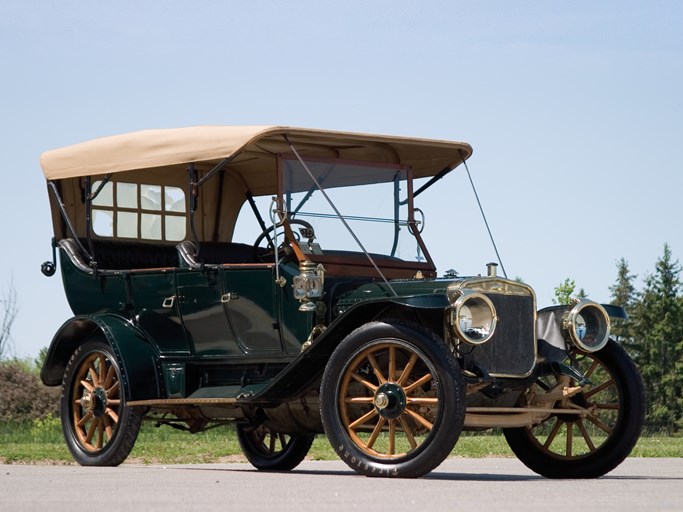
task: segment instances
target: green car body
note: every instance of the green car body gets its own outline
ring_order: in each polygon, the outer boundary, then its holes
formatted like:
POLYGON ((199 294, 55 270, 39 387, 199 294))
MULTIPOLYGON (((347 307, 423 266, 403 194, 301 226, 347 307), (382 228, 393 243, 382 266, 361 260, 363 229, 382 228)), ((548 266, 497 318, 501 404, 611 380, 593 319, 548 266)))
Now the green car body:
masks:
MULTIPOLYGON (((127 458, 143 417, 196 433, 219 423, 235 423, 244 454, 258 469, 291 469, 304 458, 314 435, 325 433, 342 459, 362 474, 413 477, 429 472, 449 454, 463 429, 503 428, 514 452, 533 470, 550 477, 596 477, 612 469, 627 456, 641 431, 644 399, 639 374, 626 354, 609 337, 609 315, 624 312, 588 301, 537 311, 535 294, 529 286, 500 277, 491 263, 484 277, 439 276, 420 235, 425 215, 413 205, 415 197, 471 156, 467 143, 279 127, 201 127, 148 131, 101 139, 44 153, 42 163, 49 190, 55 235, 53 241, 67 298, 74 313, 53 337, 41 376, 46 385, 63 387, 62 420, 67 445, 79 464, 115 466, 127 458), (251 216, 254 244, 235 241, 244 216, 251 216), (406 245, 418 249, 414 260, 401 252, 406 245)), ((54 273, 57 260, 43 265, 46 276, 54 273)))

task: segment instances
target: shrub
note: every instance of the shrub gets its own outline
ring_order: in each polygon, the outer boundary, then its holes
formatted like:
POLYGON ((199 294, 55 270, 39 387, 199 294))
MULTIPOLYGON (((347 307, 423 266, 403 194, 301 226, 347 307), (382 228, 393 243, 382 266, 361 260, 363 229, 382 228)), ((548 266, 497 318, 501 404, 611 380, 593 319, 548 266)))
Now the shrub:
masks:
POLYGON ((42 384, 38 376, 29 370, 26 365, 19 361, 0 361, 0 422, 20 422, 38 420, 48 417, 59 415, 59 407, 60 387, 48 387, 42 384))

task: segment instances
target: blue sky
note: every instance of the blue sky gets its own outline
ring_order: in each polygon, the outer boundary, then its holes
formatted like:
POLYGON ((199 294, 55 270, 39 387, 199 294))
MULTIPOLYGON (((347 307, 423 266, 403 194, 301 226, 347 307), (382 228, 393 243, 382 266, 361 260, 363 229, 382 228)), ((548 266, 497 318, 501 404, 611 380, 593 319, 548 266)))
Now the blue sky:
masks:
MULTIPOLYGON (((539 306, 551 304, 553 288, 569 276, 595 300, 608 302, 618 259, 624 257, 640 278, 651 272, 667 241, 677 259, 683 252, 683 234, 677 223, 683 216, 683 159, 680 140, 683 130, 683 5, 679 2, 426 1, 254 2, 63 2, 4 0, 0 5, 0 147, 3 157, 0 202, 4 246, 0 254, 0 285, 4 290, 12 278, 22 306, 13 331, 17 356, 35 356, 70 315, 58 277, 44 278, 38 268, 50 255, 51 230, 45 182, 38 163, 42 151, 98 137, 141 129, 213 124, 275 124, 463 140, 475 147, 469 165, 509 276, 520 276, 537 290, 539 306)), ((485 272, 485 263, 495 258, 465 174, 460 169, 421 197, 417 203, 427 214, 426 240, 441 272, 452 267, 464 275, 485 272)))

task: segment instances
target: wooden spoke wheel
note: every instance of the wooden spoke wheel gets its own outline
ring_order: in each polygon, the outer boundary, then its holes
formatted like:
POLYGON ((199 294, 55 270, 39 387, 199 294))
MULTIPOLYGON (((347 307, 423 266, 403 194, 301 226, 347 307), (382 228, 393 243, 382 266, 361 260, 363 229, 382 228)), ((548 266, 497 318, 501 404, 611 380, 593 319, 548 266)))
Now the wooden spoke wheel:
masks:
MULTIPOLYGON (((612 470, 628 456, 640 436, 645 415, 645 396, 643 383, 635 366, 624 350, 611 339, 602 350, 589 354, 577 352, 573 355, 579 370, 593 382, 589 388, 578 394, 556 402, 556 408, 579 408, 585 411, 584 417, 571 414, 552 414, 541 423, 529 428, 503 429, 509 445, 522 462, 537 473, 552 478, 592 478, 600 476, 612 470)), ((537 381, 532 392, 541 395, 559 383, 558 379, 552 376, 546 376, 537 381)), ((577 386, 576 380, 567 379, 566 385, 570 387, 577 386)))
POLYGON ((464 395, 460 372, 457 364, 441 340, 422 328, 398 323, 376 322, 363 326, 343 340, 333 354, 326 368, 321 388, 321 412, 325 430, 332 445, 343 460, 358 472, 371 476, 390 476, 417 477, 431 471, 450 453, 460 434, 464 418, 464 395))
POLYGON ((122 387, 121 372, 109 346, 101 342, 89 342, 76 349, 66 367, 61 402, 62 425, 67 445, 77 462, 82 465, 118 465, 128 456, 137 437, 141 421, 141 413, 126 406, 122 387))
POLYGON ((293 469, 304 459, 310 448, 314 439, 314 434, 301 434, 291 435, 275 432, 265 425, 248 426, 237 424, 236 430, 239 443, 245 456, 255 468, 262 470, 284 471, 293 469))

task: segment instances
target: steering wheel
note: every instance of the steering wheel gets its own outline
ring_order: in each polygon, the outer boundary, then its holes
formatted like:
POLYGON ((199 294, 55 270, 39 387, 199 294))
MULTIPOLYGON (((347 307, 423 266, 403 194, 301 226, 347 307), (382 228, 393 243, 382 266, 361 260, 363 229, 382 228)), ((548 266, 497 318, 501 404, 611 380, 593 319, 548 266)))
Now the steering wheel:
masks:
MULTIPOLYGON (((282 225, 272 225, 263 231, 256 239, 253 245, 254 249, 254 255, 257 260, 260 260, 264 255, 259 253, 259 245, 263 240, 264 238, 268 238, 268 242, 267 249, 276 250, 273 246, 273 241, 268 235, 278 228, 282 227, 282 225)), ((312 225, 306 221, 298 219, 290 219, 289 222, 290 226, 295 224, 303 226, 307 230, 309 231, 310 236, 308 236, 309 240, 313 240, 315 237, 315 231, 312 225)), ((295 231, 294 235, 298 235, 295 231)))

